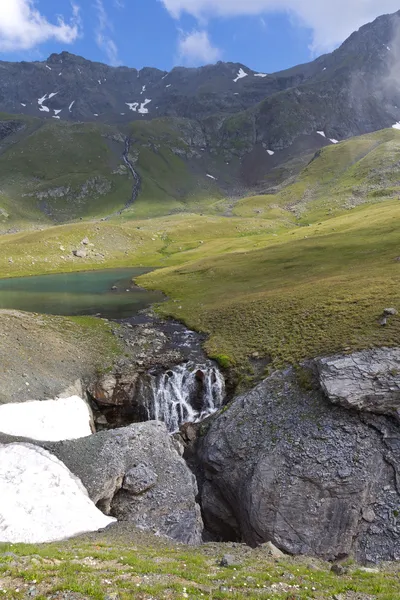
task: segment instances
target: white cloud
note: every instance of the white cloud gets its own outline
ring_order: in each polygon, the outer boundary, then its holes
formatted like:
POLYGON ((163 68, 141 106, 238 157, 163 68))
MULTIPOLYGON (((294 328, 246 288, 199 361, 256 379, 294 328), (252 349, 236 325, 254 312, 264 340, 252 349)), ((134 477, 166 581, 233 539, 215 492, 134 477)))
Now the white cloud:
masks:
POLYGON ((221 56, 221 52, 217 47, 213 46, 206 31, 195 30, 190 33, 185 33, 181 32, 181 36, 178 45, 178 51, 179 59, 185 63, 183 64, 194 65, 216 62, 221 56))
POLYGON ((216 17, 226 17, 250 15, 265 15, 272 12, 279 13, 286 12, 297 18, 302 25, 311 29, 313 34, 313 50, 320 52, 330 50, 340 43, 361 26, 382 14, 394 12, 399 9, 399 0, 263 0, 160 0, 174 18, 179 18, 184 12, 201 19, 216 17))
POLYGON ((33 0, 6 0, 0 2, 0 52, 8 52, 24 50, 29 50, 40 44, 52 39, 67 44, 71 44, 78 38, 80 31, 79 6, 72 4, 72 11, 73 15, 69 22, 66 22, 62 16, 58 16, 55 24, 48 21, 46 17, 39 12, 33 0))
POLYGON ((94 4, 97 14, 96 43, 105 53, 109 63, 113 66, 117 66, 121 64, 118 55, 118 48, 112 37, 108 34, 114 30, 106 11, 102 0, 95 0, 95 4, 94 4))

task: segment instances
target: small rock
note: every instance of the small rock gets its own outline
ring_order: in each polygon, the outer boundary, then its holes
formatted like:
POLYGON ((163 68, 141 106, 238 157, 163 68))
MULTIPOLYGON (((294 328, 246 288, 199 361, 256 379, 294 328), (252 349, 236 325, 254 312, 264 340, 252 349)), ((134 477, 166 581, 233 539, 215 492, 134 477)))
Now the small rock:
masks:
POLYGON ((380 321, 380 325, 382 326, 386 326, 387 324, 387 317, 383 317, 380 321))
POLYGON ((136 495, 140 494, 155 486, 158 480, 157 474, 151 469, 144 464, 140 464, 129 471, 126 475, 122 486, 124 490, 126 490, 136 495))
POLYGON ((365 521, 369 523, 375 522, 374 521, 376 517, 375 512, 371 509, 364 509, 362 513, 362 516, 365 521))
POLYGON ((342 480, 351 476, 351 469, 349 468, 343 468, 338 470, 338 475, 342 480))
POLYGON ((89 240, 86 236, 82 241, 81 243, 84 245, 88 245, 89 244, 89 240))
POLYGON ((394 316, 398 314, 398 311, 394 308, 385 308, 384 311, 384 315, 390 316, 394 316))
POLYGON ((285 554, 280 550, 271 542, 267 542, 267 543, 262 544, 262 548, 266 550, 267 550, 268 554, 274 558, 284 558, 285 554))
POLYGON ((237 560, 234 556, 228 554, 223 556, 219 563, 220 567, 230 567, 239 566, 239 564, 237 560))
POLYGON ((346 575, 348 572, 348 568, 344 566, 337 563, 336 563, 332 565, 331 570, 334 573, 339 576, 346 575))
POLYGON ((74 256, 75 256, 79 258, 86 258, 87 254, 85 250, 73 250, 72 252, 74 256))
POLYGON ((363 572, 372 574, 376 574, 380 573, 379 569, 378 568, 360 567, 359 570, 363 572))

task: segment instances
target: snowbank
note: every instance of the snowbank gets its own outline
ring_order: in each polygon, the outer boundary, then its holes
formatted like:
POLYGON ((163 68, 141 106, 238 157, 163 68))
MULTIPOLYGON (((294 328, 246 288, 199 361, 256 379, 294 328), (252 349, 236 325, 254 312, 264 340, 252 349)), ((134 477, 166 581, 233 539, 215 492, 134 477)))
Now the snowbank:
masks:
POLYGON ((0 542, 17 543, 42 543, 61 540, 82 533, 96 531, 107 526, 116 520, 102 514, 90 499, 80 480, 73 475, 61 461, 45 450, 29 444, 11 444, 9 445, 0 445, 0 542))
POLYGON ((55 441, 70 440, 90 436, 92 432, 90 425, 91 416, 88 405, 79 396, 73 396, 69 398, 45 401, 37 401, 14 404, 0 405, 0 431, 6 434, 28 438, 36 440, 55 441))

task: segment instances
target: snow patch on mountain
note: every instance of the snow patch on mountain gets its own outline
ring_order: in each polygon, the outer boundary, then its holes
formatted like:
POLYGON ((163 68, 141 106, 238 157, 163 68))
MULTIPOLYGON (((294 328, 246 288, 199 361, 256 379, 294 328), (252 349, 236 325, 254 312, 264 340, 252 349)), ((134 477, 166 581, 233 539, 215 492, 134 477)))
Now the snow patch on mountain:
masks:
POLYGON ((322 137, 326 138, 326 135, 324 131, 317 131, 317 134, 321 135, 322 137))
POLYGON ((105 527, 116 520, 101 513, 90 499, 81 481, 70 472, 66 466, 53 455, 41 448, 28 444, 12 444, 8 445, 0 445, 0 542, 13 543, 44 543, 62 540, 82 533, 96 531, 105 527))
POLYGON ((44 95, 44 96, 38 99, 39 109, 42 112, 50 112, 50 109, 46 106, 43 105, 44 101, 47 100, 47 94, 44 95))
POLYGON ((254 76, 257 77, 264 78, 268 76, 268 74, 264 73, 255 73, 254 76))
POLYGON ((136 112, 139 105, 139 103, 135 102, 137 103, 125 103, 129 108, 131 111, 136 112))
POLYGON ((241 68, 240 68, 238 73, 236 79, 232 80, 236 83, 239 80, 248 76, 248 74, 241 68))
POLYGON ((267 149, 267 153, 271 156, 272 156, 276 153, 275 152, 269 149, 267 149))
POLYGON ((148 104, 153 100, 149 99, 147 99, 142 103, 141 103, 140 107, 138 110, 139 113, 142 114, 146 114, 150 111, 146 108, 145 108, 147 104, 148 104))

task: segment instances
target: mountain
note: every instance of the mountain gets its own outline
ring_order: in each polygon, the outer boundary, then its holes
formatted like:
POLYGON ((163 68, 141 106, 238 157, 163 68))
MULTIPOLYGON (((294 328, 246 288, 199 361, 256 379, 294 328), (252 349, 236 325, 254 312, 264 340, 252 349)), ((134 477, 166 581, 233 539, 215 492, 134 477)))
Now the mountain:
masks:
POLYGON ((135 69, 105 66, 65 52, 51 55, 46 62, 0 63, 0 150, 0 219, 6 227, 20 225, 24 219, 47 223, 97 216, 107 217, 128 209, 133 216, 151 216, 207 206, 207 210, 217 210, 214 205, 223 198, 235 199, 250 194, 271 193, 284 182, 297 175, 319 149, 351 137, 393 126, 400 121, 400 89, 398 85, 400 46, 400 12, 379 18, 356 32, 335 51, 306 64, 273 74, 257 73, 241 64, 219 63, 195 69, 177 67, 168 73, 153 68, 135 69))

